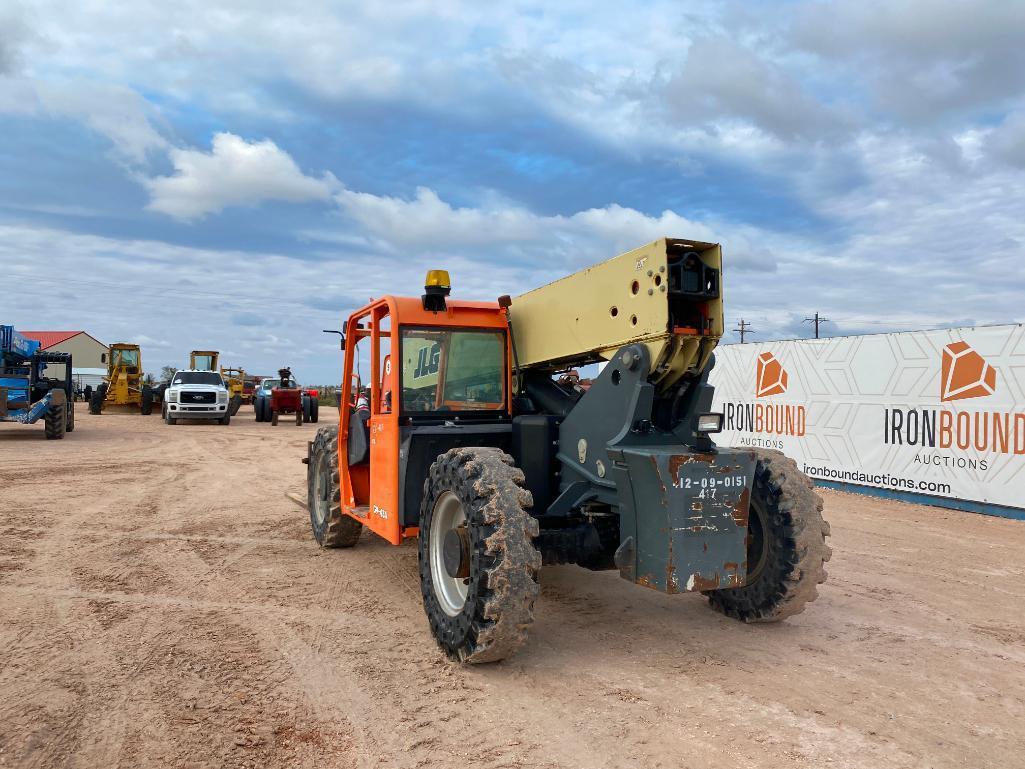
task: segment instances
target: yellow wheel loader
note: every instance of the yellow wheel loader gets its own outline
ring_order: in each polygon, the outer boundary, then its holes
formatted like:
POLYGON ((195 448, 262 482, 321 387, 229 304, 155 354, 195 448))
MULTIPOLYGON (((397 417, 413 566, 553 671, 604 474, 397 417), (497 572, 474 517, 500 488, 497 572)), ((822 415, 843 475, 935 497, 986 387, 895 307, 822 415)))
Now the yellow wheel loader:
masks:
POLYGON ((139 345, 124 343, 116 343, 110 346, 107 356, 107 373, 103 382, 93 394, 89 404, 89 413, 98 414, 103 412, 151 414, 158 397, 157 391, 144 383, 144 375, 141 360, 141 353, 139 345))

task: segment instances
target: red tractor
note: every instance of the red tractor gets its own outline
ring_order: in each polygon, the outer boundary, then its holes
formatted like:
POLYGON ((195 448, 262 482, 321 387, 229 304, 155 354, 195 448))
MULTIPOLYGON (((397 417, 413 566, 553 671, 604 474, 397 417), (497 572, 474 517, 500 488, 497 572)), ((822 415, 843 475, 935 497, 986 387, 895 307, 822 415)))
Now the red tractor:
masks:
POLYGON ((258 421, 270 421, 272 426, 276 426, 280 414, 295 414, 295 422, 297 426, 301 426, 304 420, 314 423, 319 422, 319 402, 314 391, 306 391, 302 390, 292 375, 290 368, 286 367, 279 370, 280 381, 271 388, 269 402, 265 402, 263 420, 258 417, 258 421))

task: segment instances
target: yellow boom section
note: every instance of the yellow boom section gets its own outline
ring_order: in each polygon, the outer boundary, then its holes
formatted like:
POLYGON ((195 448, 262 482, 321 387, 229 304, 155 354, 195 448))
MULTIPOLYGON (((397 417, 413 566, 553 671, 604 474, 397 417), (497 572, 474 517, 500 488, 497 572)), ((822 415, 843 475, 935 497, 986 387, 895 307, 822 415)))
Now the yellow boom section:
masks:
POLYGON ((513 298, 509 311, 520 368, 557 369, 610 359, 619 348, 635 342, 647 345, 654 365, 648 377, 662 388, 671 385, 685 373, 701 371, 724 331, 721 280, 722 258, 720 245, 685 239, 663 238, 513 298))

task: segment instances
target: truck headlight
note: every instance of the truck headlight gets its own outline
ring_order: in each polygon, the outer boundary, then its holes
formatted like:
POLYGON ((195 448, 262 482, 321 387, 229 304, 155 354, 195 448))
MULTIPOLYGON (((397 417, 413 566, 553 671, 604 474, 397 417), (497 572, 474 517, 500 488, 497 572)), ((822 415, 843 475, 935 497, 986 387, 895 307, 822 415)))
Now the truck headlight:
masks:
POLYGON ((698 416, 697 427, 697 432, 702 433, 717 433, 722 430, 723 418, 723 413, 707 413, 698 416))
POLYGON ((222 391, 218 393, 218 403, 226 403, 228 399, 227 391, 222 391))
POLYGON ((179 392, 176 390, 167 390, 167 399, 169 403, 177 403, 179 399, 179 392))

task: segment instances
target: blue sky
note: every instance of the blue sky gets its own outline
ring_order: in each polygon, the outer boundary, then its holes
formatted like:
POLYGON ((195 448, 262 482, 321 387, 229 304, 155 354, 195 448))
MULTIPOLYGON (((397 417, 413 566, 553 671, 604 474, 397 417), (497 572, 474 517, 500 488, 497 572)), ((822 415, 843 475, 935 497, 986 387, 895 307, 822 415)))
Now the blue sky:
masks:
POLYGON ((84 329, 105 341, 139 341, 148 369, 181 364, 192 347, 218 347, 228 362, 264 374, 288 363, 308 382, 335 382, 341 369, 335 342, 322 333, 371 296, 419 293, 426 268, 448 267, 458 296, 482 299, 518 293, 662 235, 714 240, 725 246, 728 319, 752 321, 758 340, 808 335, 804 317, 821 311, 830 334, 1018 321, 1025 291, 1025 13, 1006 2, 659 2, 623 4, 404 2, 374 4, 307 2, 297 11, 272 2, 0 2, 0 260, 8 278, 28 288, 0 300, 0 320, 25 328, 84 329))

